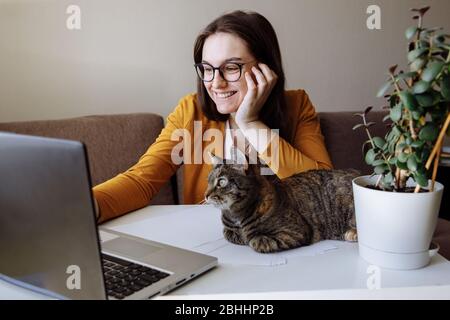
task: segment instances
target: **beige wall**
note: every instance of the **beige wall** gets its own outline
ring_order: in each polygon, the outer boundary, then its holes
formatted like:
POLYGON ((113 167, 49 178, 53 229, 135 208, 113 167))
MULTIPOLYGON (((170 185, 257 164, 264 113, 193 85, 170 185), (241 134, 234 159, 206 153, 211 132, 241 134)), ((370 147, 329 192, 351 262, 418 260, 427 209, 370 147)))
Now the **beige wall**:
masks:
POLYGON ((11 121, 62 118, 93 114, 140 112, 154 112, 166 116, 182 96, 195 90, 195 74, 192 65, 192 46, 197 33, 209 22, 223 12, 238 9, 252 9, 265 15, 273 24, 278 34, 283 55, 288 88, 305 88, 318 111, 360 110, 371 104, 381 107, 383 100, 373 98, 385 76, 385 71, 390 64, 405 62, 406 43, 403 31, 411 24, 409 8, 427 3, 433 6, 426 20, 427 25, 442 26, 450 33, 450 0, 421 1, 393 0, 241 0, 223 1, 201 0, 28 0, 0 0, 0 121, 11 121), (66 27, 66 8, 70 3, 81 6, 82 30, 70 32, 66 27), (366 9, 371 3, 381 6, 382 30, 368 30, 366 26, 366 9))

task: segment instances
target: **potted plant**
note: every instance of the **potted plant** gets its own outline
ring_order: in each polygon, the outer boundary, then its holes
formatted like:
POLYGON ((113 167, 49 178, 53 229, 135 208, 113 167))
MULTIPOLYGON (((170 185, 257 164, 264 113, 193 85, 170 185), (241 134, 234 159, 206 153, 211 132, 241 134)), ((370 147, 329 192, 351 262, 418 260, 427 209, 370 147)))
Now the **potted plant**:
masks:
POLYGON ((424 7, 419 9, 411 9, 415 14, 413 18, 418 21, 417 25, 406 29, 406 37, 408 41, 408 72, 397 71, 397 66, 390 67, 387 81, 378 92, 377 97, 385 96, 389 104, 385 107, 389 112, 383 120, 387 122, 388 131, 385 137, 372 137, 369 129, 374 123, 367 121, 366 116, 373 107, 368 107, 364 112, 355 114, 363 119, 361 123, 352 129, 365 129, 368 139, 363 146, 365 153, 365 162, 374 167, 374 173, 370 176, 357 177, 353 182, 353 187, 360 256, 370 263, 383 267, 395 269, 414 269, 423 267, 430 262, 430 245, 437 221, 443 190, 443 185, 435 181, 444 134, 448 130, 450 121, 450 52, 449 35, 443 34, 440 28, 423 28, 423 17, 430 7, 424 7))

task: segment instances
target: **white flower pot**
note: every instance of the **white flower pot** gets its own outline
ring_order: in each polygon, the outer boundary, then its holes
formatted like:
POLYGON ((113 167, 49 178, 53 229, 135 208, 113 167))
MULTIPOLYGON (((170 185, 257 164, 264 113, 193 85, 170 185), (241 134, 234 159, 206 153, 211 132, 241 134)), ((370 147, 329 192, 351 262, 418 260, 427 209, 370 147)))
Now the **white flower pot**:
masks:
MULTIPOLYGON (((369 263, 385 268, 402 270, 415 269, 421 268, 429 264, 431 255, 438 250, 430 250, 430 244, 436 225, 444 186, 436 181, 433 192, 415 193, 400 193, 382 191, 366 188, 367 185, 375 185, 377 177, 361 176, 353 180, 354 199, 360 256, 369 263)), ((407 186, 416 186, 412 179, 407 182, 407 186)))

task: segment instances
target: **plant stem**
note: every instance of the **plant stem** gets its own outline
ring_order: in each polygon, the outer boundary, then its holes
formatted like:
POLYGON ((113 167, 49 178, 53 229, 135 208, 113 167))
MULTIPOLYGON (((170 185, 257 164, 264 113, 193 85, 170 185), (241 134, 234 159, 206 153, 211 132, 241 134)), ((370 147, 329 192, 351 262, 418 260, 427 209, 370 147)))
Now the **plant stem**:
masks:
POLYGON ((397 167, 396 169, 395 176, 395 189, 398 190, 400 189, 401 170, 401 169, 397 167))
POLYGON ((431 190, 430 190, 431 192, 434 191, 435 179, 436 179, 437 171, 440 160, 441 146, 440 146, 437 154, 434 161, 433 171, 432 175, 431 190))
MULTIPOLYGON (((362 117, 363 121, 365 130, 370 142, 373 149, 377 148, 376 147, 373 141, 373 139, 368 128, 366 118, 364 113, 362 117)), ((390 171, 391 173, 392 171, 391 167, 389 164, 388 160, 384 154, 382 150, 381 151, 381 155, 388 166, 390 171)), ((378 186, 381 180, 382 175, 381 174, 377 181, 375 187, 379 187, 378 186)))
POLYGON ((450 111, 448 114, 447 112, 447 117, 445 122, 440 132, 433 149, 426 163, 425 168, 428 170, 430 167, 433 160, 436 155, 444 137, 445 133, 449 126, 450 122, 450 111))

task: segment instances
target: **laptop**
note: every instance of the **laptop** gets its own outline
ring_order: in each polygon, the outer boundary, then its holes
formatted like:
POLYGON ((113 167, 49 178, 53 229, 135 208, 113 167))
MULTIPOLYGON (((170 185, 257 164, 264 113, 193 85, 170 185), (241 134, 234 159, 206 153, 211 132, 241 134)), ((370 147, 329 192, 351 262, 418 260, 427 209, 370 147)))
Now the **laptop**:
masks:
POLYGON ((4 280, 60 299, 147 299, 159 294, 163 294, 202 274, 217 265, 217 258, 164 244, 97 227, 96 223, 86 148, 82 142, 0 132, 0 277, 4 280))

